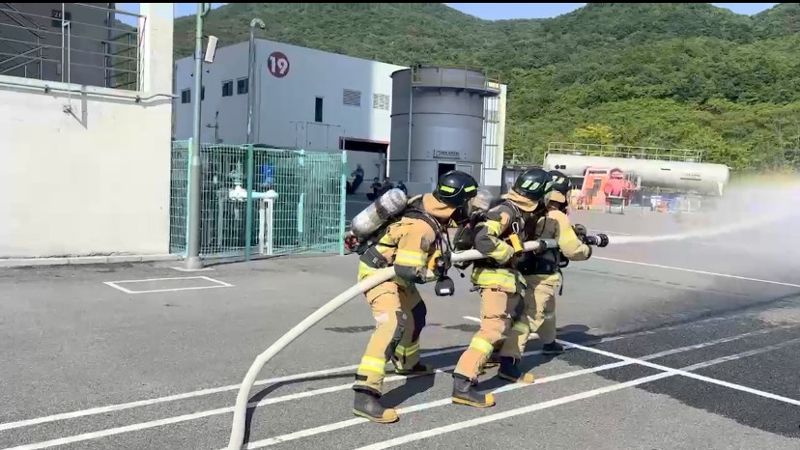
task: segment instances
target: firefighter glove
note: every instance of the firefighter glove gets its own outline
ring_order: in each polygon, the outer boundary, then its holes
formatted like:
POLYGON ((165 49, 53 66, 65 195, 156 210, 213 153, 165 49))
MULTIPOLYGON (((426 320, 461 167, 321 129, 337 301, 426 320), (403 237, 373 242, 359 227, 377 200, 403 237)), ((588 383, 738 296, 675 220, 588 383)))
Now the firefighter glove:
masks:
POLYGON ((583 239, 587 234, 587 229, 584 225, 580 224, 574 224, 573 228, 577 236, 583 240, 583 239))

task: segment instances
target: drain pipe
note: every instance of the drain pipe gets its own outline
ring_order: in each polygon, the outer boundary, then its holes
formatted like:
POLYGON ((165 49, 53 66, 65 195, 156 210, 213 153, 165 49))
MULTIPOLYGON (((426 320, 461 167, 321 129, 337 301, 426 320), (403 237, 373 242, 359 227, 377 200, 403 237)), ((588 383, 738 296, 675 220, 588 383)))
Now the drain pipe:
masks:
MULTIPOLYGON (((351 299, 360 294, 390 279, 395 276, 394 266, 378 270, 372 275, 362 280, 337 296, 324 305, 293 328, 257 357, 247 372, 238 392, 229 442, 227 450, 240 450, 243 443, 247 408, 250 392, 258 375, 265 364, 284 348, 315 324, 332 313, 351 299)), ((468 250, 463 252, 453 253, 451 259, 453 263, 477 260, 486 257, 476 250, 468 250)), ((538 250, 542 244, 549 248, 557 248, 557 241, 553 240, 526 241, 523 252, 538 250)))

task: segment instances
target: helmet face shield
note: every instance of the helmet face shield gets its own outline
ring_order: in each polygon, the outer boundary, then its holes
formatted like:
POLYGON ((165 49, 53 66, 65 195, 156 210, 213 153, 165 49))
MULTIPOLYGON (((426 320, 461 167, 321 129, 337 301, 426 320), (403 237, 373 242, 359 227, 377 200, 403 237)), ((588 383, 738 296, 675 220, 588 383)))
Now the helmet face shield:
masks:
POLYGON ((436 199, 450 206, 457 208, 464 206, 478 194, 478 184, 472 176, 463 172, 454 170, 444 174, 439 178, 436 189, 433 194, 436 199))
POLYGON ((548 173, 551 175, 552 185, 552 191, 558 192, 565 195, 569 191, 570 185, 570 180, 566 175, 561 172, 553 170, 548 173))
POLYGON ((512 189, 519 194, 535 202, 541 201, 545 195, 550 189, 552 185, 552 178, 550 174, 542 169, 535 168, 527 170, 517 177, 512 189))

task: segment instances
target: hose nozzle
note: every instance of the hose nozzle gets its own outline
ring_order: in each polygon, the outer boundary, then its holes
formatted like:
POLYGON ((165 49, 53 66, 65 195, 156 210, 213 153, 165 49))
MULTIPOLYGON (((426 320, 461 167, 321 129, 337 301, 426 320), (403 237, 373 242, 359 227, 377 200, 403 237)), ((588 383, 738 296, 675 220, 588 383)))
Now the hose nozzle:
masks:
POLYGON ((589 245, 600 247, 606 247, 609 243, 609 237, 605 234, 600 233, 596 235, 589 235, 585 236, 584 242, 589 245))

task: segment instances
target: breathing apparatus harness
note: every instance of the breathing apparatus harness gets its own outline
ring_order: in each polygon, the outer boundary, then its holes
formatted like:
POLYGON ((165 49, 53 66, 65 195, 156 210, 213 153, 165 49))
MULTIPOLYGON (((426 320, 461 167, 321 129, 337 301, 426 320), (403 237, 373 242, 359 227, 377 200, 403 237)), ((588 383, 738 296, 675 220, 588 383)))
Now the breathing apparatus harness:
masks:
POLYGON ((381 243, 380 242, 387 232, 389 227, 404 218, 410 218, 422 220, 432 228, 436 236, 432 246, 436 249, 433 254, 438 254, 427 268, 435 274, 437 280, 434 290, 438 296, 452 296, 455 290, 453 281, 447 276, 447 272, 452 265, 451 260, 452 245, 446 228, 434 217, 427 212, 422 205, 422 196, 418 196, 409 200, 407 207, 401 212, 389 218, 372 234, 359 240, 355 250, 360 256, 360 261, 373 268, 384 268, 391 265, 390 261, 377 250, 377 244, 389 248, 396 248, 396 245, 381 243))

